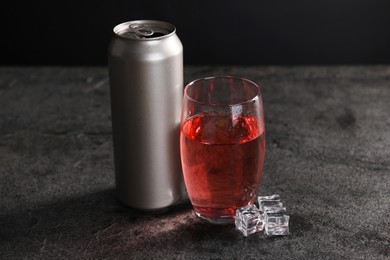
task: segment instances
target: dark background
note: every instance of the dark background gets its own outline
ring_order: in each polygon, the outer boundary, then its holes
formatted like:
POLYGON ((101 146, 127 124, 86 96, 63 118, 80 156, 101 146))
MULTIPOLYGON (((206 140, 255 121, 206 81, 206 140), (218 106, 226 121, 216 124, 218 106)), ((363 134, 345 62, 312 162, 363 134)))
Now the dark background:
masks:
POLYGON ((390 0, 299 0, 295 1, 285 0, 201 1, 189 0, 163 1, 151 0, 129 1, 51 1, 46 3, 38 1, 2 1, 1 32, 1 65, 107 65, 107 48, 112 35, 112 29, 116 24, 126 21, 140 19, 156 19, 168 21, 177 26, 177 33, 184 46, 185 64, 224 65, 243 65, 264 64, 287 65, 318 64, 390 64, 390 0))

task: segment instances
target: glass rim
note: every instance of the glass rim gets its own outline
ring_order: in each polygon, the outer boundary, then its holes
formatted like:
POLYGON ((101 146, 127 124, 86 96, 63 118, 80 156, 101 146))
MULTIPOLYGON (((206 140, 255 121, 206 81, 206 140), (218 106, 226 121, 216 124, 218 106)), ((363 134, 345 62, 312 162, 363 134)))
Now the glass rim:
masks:
POLYGON ((260 97, 262 95, 261 90, 261 86, 250 80, 242 77, 228 76, 211 76, 209 77, 199 78, 192 81, 187 84, 184 89, 184 94, 187 99, 198 104, 207 106, 216 107, 232 107, 245 104, 250 103, 254 101, 260 97), (212 104, 203 102, 195 99, 190 96, 187 92, 189 88, 190 87, 195 84, 201 81, 210 80, 214 80, 217 79, 232 79, 236 81, 240 80, 248 83, 256 88, 257 90, 253 97, 247 99, 247 100, 235 103, 227 104, 212 104))

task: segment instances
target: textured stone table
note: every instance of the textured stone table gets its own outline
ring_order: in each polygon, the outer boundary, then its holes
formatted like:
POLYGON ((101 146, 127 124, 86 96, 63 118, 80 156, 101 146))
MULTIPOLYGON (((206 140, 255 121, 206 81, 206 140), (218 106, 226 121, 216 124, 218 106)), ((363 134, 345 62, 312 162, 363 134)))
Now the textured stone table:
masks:
POLYGON ((212 75, 232 75, 246 77, 263 84, 267 133, 267 148, 261 194, 280 193, 291 216, 289 237, 266 238, 256 234, 246 238, 231 226, 213 226, 203 222, 194 216, 186 198, 175 207, 161 212, 140 212, 121 205, 113 196, 114 180, 108 77, 106 68, 0 68, 0 259, 39 259, 132 258, 227 259, 231 258, 288 259, 390 259, 390 66, 315 67, 186 67, 185 81, 212 75))

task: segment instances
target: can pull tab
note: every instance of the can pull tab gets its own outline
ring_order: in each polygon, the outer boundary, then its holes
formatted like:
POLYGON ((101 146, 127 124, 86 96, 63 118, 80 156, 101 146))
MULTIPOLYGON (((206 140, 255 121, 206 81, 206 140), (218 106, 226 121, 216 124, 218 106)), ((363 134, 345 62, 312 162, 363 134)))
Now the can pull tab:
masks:
POLYGON ((146 26, 141 24, 132 24, 128 27, 138 36, 146 36, 144 37, 150 36, 154 34, 154 31, 146 26))

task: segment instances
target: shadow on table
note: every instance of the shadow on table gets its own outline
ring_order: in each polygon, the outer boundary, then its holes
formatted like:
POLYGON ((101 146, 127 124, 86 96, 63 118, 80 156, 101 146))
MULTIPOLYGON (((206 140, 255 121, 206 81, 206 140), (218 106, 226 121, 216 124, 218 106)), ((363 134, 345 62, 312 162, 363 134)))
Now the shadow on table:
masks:
MULTIPOLYGON (((82 257, 93 258, 110 257, 117 255, 136 257, 164 257, 183 258, 200 256, 219 257, 228 255, 232 257, 240 258, 242 250, 250 250, 254 246, 258 247, 257 252, 261 249, 258 244, 260 238, 263 249, 271 243, 273 239, 265 239, 261 236, 255 235, 247 238, 237 231, 233 225, 222 226, 208 224, 195 216, 188 199, 183 200, 173 207, 164 210, 148 212, 128 208, 119 202, 114 196, 113 188, 75 198, 67 199, 56 202, 34 206, 28 209, 22 209, 13 213, 0 215, 0 258, 12 256, 21 257, 54 257, 59 255, 67 257, 82 257)), ((280 238, 286 242, 288 238, 280 238)))
MULTIPOLYGON (((113 188, 98 192, 89 194, 84 196, 56 201, 51 203, 43 204, 34 204, 29 208, 14 210, 10 213, 4 212, 0 212, 0 223, 2 224, 0 230, 0 238, 5 239, 15 239, 19 236, 25 236, 34 233, 38 230, 50 230, 54 231, 60 229, 65 226, 70 229, 74 223, 74 228, 79 230, 86 226, 91 226, 94 224, 102 224, 106 222, 114 221, 118 218, 122 218, 130 223, 135 223, 140 220, 142 221, 153 218, 165 217, 179 214, 184 211, 190 211, 191 206, 188 200, 184 199, 172 207, 160 210, 152 211, 143 211, 130 208, 120 202, 115 197, 113 188)), ((69 232, 73 230, 66 229, 69 232)))
POLYGON ((25 252, 31 252, 40 253, 43 244, 59 247, 63 243, 99 244, 108 236, 112 236, 116 232, 124 231, 129 232, 133 230, 139 230, 149 222, 157 222, 191 212, 191 206, 188 200, 181 201, 173 207, 162 210, 146 212, 129 208, 122 204, 115 198, 113 189, 109 189, 79 197, 61 200, 46 204, 35 204, 28 208, 15 210, 10 213, 4 212, 0 212, 0 256, 8 250, 17 250, 18 253, 25 252))

